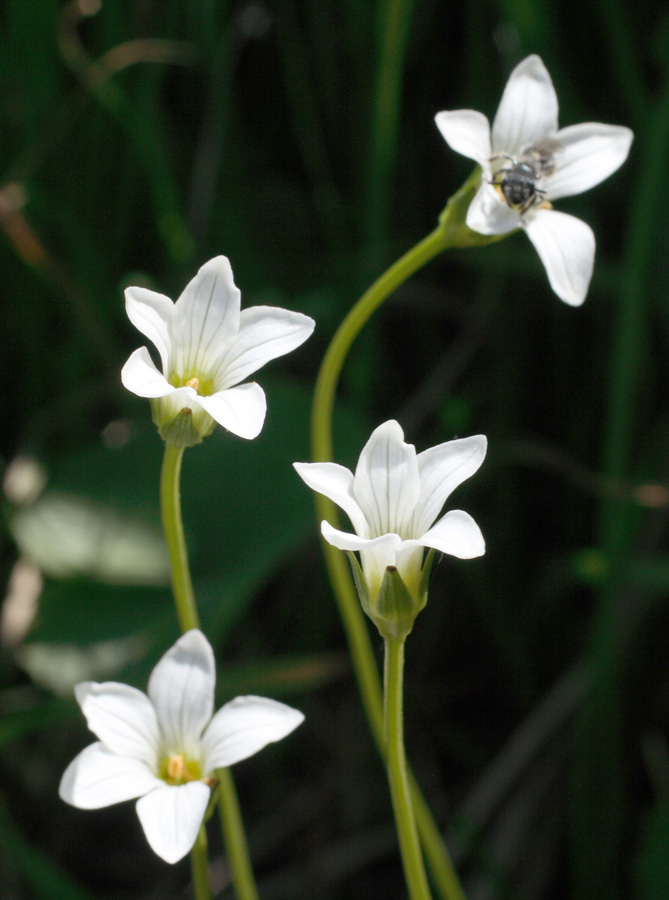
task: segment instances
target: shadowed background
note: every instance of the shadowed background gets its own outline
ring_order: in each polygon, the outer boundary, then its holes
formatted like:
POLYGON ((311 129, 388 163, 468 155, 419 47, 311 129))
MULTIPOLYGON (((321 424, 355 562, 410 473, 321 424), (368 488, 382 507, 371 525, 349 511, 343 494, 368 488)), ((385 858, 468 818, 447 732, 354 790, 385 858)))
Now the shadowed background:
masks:
MULTIPOLYGON (((392 416, 419 450, 457 436, 486 433, 491 447, 483 468, 451 501, 474 515, 488 542, 487 556, 469 563, 446 557, 435 564, 429 602, 408 642, 405 714, 409 757, 453 852, 470 900, 664 900, 669 892, 669 738, 668 377, 669 13, 659 0, 640 0, 633 13, 619 0, 560 3, 316 0, 270 2, 5 0, 0 16, 0 307, 4 510, 0 564, 6 596, 0 626, 0 891, 4 900, 65 900, 188 897, 188 863, 169 868, 151 854, 130 803, 97 812, 73 811, 56 797, 60 773, 91 737, 71 696, 75 681, 116 679, 145 688, 148 672, 177 635, 159 527, 157 487, 162 445, 150 421, 149 404, 123 391, 118 374, 129 353, 145 342, 125 317, 122 290, 139 283, 176 298, 203 262, 220 253, 229 256, 244 305, 274 304, 310 314, 318 324, 310 342, 257 375, 268 396, 267 425, 254 443, 219 432, 184 457, 184 518, 204 627, 218 654, 217 702, 254 692, 290 702, 308 716, 297 733, 234 769, 263 900, 401 898, 404 890, 384 774, 369 737, 321 558, 311 497, 289 463, 308 459, 309 402, 321 357, 335 328, 369 282, 434 227, 439 212, 472 169, 444 143, 432 118, 441 109, 474 108, 493 116, 510 70, 529 53, 540 53, 559 93, 561 126, 590 120, 630 126, 636 135, 628 163, 601 186, 558 205, 592 225, 598 242, 594 277, 585 307, 571 310, 553 295, 535 252, 522 234, 483 249, 447 252, 416 275, 384 306, 355 344, 343 375, 334 434, 338 460, 351 467, 373 427, 392 416)), ((209 828, 215 887, 230 899, 224 856, 214 822, 209 828)))

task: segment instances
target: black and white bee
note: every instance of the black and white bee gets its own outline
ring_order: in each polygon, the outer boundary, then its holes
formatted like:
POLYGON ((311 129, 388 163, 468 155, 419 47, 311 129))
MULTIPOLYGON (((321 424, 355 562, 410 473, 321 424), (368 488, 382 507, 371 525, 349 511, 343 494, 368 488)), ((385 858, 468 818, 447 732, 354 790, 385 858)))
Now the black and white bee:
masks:
POLYGON ((499 189, 507 204, 522 215, 530 209, 546 203, 546 191, 539 186, 540 180, 554 171, 553 155, 558 146, 553 142, 546 141, 531 148, 517 158, 507 154, 495 154, 490 161, 501 158, 509 161, 495 172, 490 183, 499 189))

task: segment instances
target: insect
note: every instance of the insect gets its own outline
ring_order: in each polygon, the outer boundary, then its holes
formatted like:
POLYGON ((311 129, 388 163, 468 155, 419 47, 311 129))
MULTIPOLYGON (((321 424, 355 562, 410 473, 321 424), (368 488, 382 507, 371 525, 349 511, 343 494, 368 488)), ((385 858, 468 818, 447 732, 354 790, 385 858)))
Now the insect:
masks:
POLYGON ((542 205, 545 201, 546 191, 538 186, 539 179, 554 172, 553 153, 556 148, 553 143, 548 141, 531 148, 517 158, 507 154, 496 154, 490 160, 501 158, 508 160, 509 164, 502 167, 492 177, 491 184, 498 188, 509 206, 517 211, 522 215, 534 206, 542 205))

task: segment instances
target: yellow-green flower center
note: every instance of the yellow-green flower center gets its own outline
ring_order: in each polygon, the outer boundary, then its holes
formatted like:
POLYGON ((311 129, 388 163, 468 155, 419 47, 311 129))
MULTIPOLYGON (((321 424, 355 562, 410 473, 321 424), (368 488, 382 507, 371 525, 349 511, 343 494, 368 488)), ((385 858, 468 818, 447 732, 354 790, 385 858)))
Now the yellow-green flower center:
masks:
POLYGON ((181 754, 175 754, 169 757, 166 757, 161 761, 158 776, 170 785, 176 786, 184 784, 191 781, 203 779, 203 774, 200 765, 197 761, 188 758, 181 754))
POLYGON ((210 379, 202 377, 194 372, 190 371, 180 375, 173 371, 168 378, 169 384, 176 388, 185 387, 191 387, 201 396, 211 396, 215 391, 213 383, 210 379))

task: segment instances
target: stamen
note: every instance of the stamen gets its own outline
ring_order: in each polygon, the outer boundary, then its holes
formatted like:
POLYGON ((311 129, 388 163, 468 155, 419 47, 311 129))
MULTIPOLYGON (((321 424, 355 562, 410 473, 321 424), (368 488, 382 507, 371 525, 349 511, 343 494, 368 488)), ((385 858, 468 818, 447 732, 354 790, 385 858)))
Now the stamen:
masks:
POLYGON ((185 780, 188 776, 188 768, 184 755, 178 754, 173 756, 168 760, 167 767, 167 774, 169 778, 176 780, 185 780))
POLYGON ((191 387, 197 392, 200 386, 200 381, 198 377, 193 377, 185 382, 185 386, 191 387))

